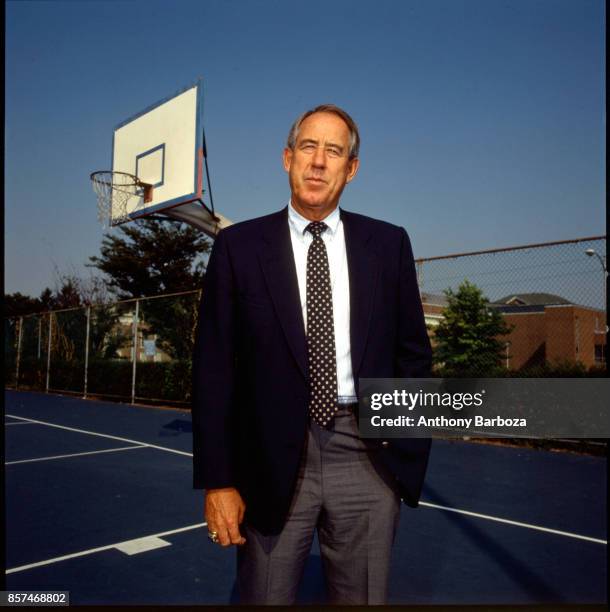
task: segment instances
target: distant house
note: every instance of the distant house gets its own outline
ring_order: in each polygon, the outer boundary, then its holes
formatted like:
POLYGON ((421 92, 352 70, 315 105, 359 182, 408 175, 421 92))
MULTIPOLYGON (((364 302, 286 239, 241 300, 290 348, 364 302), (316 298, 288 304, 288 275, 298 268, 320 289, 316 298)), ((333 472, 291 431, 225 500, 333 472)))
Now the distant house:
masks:
POLYGON ((576 304, 560 296, 547 293, 521 293, 508 295, 490 304, 503 313, 507 323, 513 326, 512 332, 503 338, 507 343, 507 368, 514 369, 561 361, 581 361, 586 367, 605 364, 606 352, 605 336, 606 318, 605 311, 576 304))
POLYGON ((443 318, 443 310, 447 307, 448 303, 447 299, 445 295, 433 294, 425 292, 421 292, 421 297, 425 320, 426 326, 430 328, 433 328, 437 326, 443 318))
MULTIPOLYGON (((489 305, 502 312, 507 323, 513 327, 512 331, 501 339, 507 343, 505 364, 508 369, 517 369, 561 361, 581 361, 586 367, 605 364, 606 356, 606 342, 605 337, 606 315, 605 311, 575 304, 558 295, 540 292, 509 294, 489 305)), ((443 311, 447 304, 446 296, 422 292, 421 296, 425 319, 431 339, 434 345, 434 329, 443 318, 443 311)))
MULTIPOLYGON (((148 323, 144 320, 140 320, 138 325, 137 346, 137 358, 138 362, 167 362, 172 360, 170 356, 159 348, 159 339, 157 335, 151 331, 148 323)), ((116 355, 118 358, 131 360, 133 356, 133 351, 132 347, 133 339, 133 314, 129 313, 118 317, 118 328, 121 334, 126 340, 125 345, 117 350, 116 355)))
POLYGON ((572 303, 570 301, 558 295, 546 293, 521 293, 519 294, 510 294, 493 302, 492 305, 500 305, 503 312, 510 312, 511 307, 517 309, 525 307, 532 308, 554 305, 567 305, 572 303))

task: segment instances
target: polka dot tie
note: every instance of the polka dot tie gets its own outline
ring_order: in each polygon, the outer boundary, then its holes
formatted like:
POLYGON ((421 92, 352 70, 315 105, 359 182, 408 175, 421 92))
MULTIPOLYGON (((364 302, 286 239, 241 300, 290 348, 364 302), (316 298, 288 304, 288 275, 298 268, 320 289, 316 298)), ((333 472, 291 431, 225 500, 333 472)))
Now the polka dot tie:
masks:
POLYGON ((305 228, 313 235, 313 240, 309 247, 307 257, 306 284, 307 342, 309 362, 310 388, 310 401, 309 410, 311 418, 321 426, 326 426, 332 419, 337 409, 337 372, 331 283, 329 265, 325 243, 320 235, 328 228, 324 222, 314 221, 305 228))

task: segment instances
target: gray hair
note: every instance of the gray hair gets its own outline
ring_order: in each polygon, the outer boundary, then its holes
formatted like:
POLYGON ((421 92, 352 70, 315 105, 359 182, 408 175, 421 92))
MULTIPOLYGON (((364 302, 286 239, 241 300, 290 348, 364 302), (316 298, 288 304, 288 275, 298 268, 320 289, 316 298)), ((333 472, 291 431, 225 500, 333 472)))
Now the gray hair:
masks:
POLYGON ((295 148, 299 130, 302 123, 306 118, 315 113, 324 112, 334 114, 342 119, 346 124, 350 132, 349 159, 357 158, 359 153, 360 139, 357 125, 348 113, 336 105, 330 104, 320 105, 313 109, 307 111, 297 118, 290 129, 287 141, 287 147, 292 150, 295 148))

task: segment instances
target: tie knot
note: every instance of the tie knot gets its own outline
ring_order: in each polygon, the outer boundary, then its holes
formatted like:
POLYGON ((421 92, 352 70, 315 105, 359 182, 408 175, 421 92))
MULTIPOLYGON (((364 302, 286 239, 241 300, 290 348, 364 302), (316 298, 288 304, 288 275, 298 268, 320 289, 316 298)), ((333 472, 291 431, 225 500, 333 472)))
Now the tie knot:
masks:
POLYGON ((322 233, 326 230, 328 226, 322 221, 314 221, 309 224, 305 229, 305 231, 309 231, 313 236, 315 238, 320 237, 322 233))

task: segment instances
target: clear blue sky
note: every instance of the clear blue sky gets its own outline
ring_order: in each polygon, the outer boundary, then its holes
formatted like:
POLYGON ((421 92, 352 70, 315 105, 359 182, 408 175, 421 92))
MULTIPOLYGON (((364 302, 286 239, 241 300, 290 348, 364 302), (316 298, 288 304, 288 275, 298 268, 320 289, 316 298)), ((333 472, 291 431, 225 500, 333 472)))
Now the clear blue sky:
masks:
POLYGON ((602 0, 310 0, 306 2, 266 0, 7 2, 6 21, 5 291, 38 295, 45 286, 53 286, 55 268, 89 274, 82 266, 90 255, 98 254, 103 231, 98 223, 89 172, 110 166, 112 130, 119 122, 202 76, 205 84, 205 122, 216 209, 236 221, 272 212, 285 205, 290 194, 280 158, 288 129, 295 116, 318 103, 331 102, 344 106, 359 124, 362 138, 360 173, 344 192, 341 206, 404 226, 409 231, 417 257, 603 234, 605 230, 605 8, 602 0))

